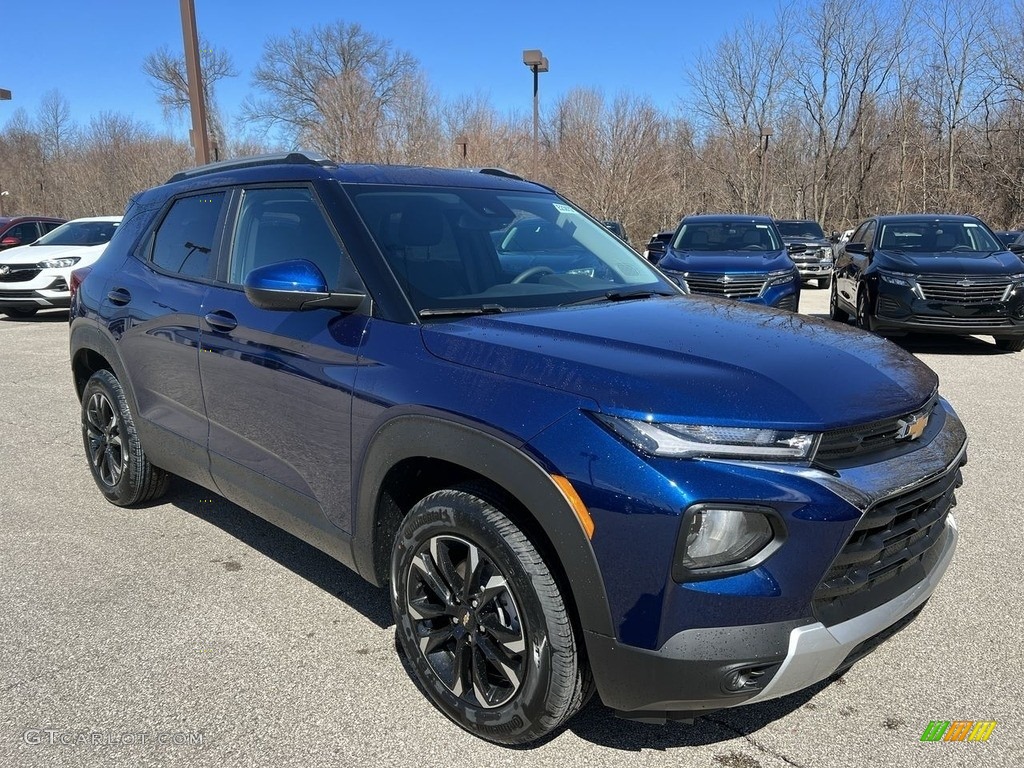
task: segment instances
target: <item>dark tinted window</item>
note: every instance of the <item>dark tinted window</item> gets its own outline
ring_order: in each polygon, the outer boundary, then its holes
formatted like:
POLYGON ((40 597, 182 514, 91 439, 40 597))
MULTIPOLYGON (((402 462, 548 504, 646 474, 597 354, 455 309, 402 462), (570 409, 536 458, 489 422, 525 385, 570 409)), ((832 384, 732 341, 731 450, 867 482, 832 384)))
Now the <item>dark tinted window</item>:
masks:
POLYGON ((216 244, 214 240, 225 196, 224 192, 218 192, 177 199, 173 204, 155 234, 151 259, 155 265, 165 270, 191 277, 212 278, 216 263, 216 244))
POLYGON ((778 228, 783 237, 824 239, 824 234, 819 224, 815 221, 776 221, 778 228))
POLYGON ((262 188, 245 190, 240 209, 233 245, 229 281, 236 284, 243 284, 246 277, 253 269, 284 261, 302 259, 314 263, 324 276, 330 291, 361 290, 361 282, 310 191, 305 188, 262 188))
POLYGON ((62 224, 38 240, 38 245, 58 245, 93 246, 108 243, 120 222, 116 221, 77 220, 62 224))
POLYGON ((704 219, 699 221, 682 223, 673 246, 678 250, 712 252, 739 251, 774 251, 781 250, 783 246, 776 234, 776 230, 769 224, 765 223, 724 220, 718 221, 704 219))
POLYGON ((3 235, 4 238, 14 237, 18 239, 22 245, 33 243, 39 236, 36 222, 26 222, 14 226, 8 229, 3 235))
POLYGON ((60 222, 40 222, 40 225, 44 234, 48 233, 52 231, 61 225, 60 222))

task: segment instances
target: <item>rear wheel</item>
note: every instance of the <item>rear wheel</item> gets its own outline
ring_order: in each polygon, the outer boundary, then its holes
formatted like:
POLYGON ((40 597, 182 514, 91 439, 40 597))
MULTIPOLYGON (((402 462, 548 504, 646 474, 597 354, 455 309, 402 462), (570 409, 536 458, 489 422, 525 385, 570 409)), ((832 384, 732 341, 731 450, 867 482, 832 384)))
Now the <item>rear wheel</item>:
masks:
POLYGON ((397 638, 414 672, 417 684, 443 713, 461 727, 482 738, 502 744, 524 744, 540 738, 562 726, 582 705, 590 692, 590 677, 564 601, 554 576, 531 541, 481 489, 470 486, 434 492, 412 507, 396 538, 391 560, 392 598, 397 638))
POLYGON ((118 380, 109 370, 99 370, 89 379, 83 391, 81 416, 83 440, 93 477, 99 489, 108 500, 119 506, 128 506, 156 499, 166 491, 171 475, 149 463, 141 446, 122 386, 118 380))
POLYGON ((996 338, 995 343, 998 349, 1013 352, 1017 352, 1024 351, 1024 337, 1017 338, 996 338))
POLYGON ((831 287, 829 309, 829 315, 832 320, 837 322, 846 323, 849 321, 850 317, 848 313, 840 308, 838 300, 837 284, 832 280, 831 287))
POLYGON ((0 310, 0 314, 5 314, 14 318, 26 318, 34 316, 37 313, 38 309, 34 308, 21 308, 10 307, 0 310))

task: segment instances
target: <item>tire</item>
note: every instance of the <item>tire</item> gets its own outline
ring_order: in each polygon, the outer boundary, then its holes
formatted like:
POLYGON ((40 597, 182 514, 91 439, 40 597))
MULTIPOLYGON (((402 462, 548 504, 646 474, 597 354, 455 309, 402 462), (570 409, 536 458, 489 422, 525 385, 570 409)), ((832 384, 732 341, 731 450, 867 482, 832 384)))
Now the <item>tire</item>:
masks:
POLYGON ((21 308, 9 307, 0 310, 0 314, 5 314, 13 318, 28 318, 33 316, 39 311, 35 308, 21 308))
POLYGON ((565 602, 553 574, 531 541, 501 510, 501 504, 484 488, 466 486, 434 492, 416 504, 405 518, 394 543, 391 565, 392 602, 398 642, 414 673, 414 680, 439 710, 459 726, 481 738, 503 745, 529 744, 558 729, 576 713, 592 692, 592 681, 565 602), (474 562, 468 583, 464 576, 474 562))
POLYGON ((858 328, 869 332, 873 332, 873 323, 870 314, 869 302, 867 290, 863 288, 858 292, 857 305, 856 324, 858 328))
POLYGON ((119 381, 109 370, 99 370, 89 379, 83 391, 81 415, 83 441, 91 472, 98 488, 109 501, 119 506, 129 506, 154 500, 165 493, 169 485, 170 475, 147 460, 138 437, 124 391, 119 381))
POLYGON ((996 347, 1001 350, 1012 352, 1019 352, 1024 351, 1024 337, 1019 337, 1017 338, 996 338, 995 341, 996 347))
POLYGON ((816 282, 819 289, 828 289, 832 283, 832 278, 830 274, 828 277, 817 278, 816 282))
POLYGON ((838 302, 837 284, 833 280, 831 284, 829 311, 829 316, 834 321, 844 323, 848 323, 850 319, 849 314, 840 308, 838 302))

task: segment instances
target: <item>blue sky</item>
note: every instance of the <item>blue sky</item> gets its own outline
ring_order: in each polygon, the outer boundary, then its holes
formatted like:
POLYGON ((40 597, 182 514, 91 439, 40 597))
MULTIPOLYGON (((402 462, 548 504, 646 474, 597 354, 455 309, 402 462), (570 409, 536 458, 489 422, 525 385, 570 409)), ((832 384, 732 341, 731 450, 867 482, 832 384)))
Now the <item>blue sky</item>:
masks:
MULTIPOLYGON (((268 36, 339 20, 358 23, 417 57, 430 82, 446 97, 482 93, 501 111, 531 109, 531 75, 520 59, 524 48, 540 48, 551 62, 551 72, 541 75, 542 104, 577 86, 602 88, 609 95, 623 90, 650 96, 662 109, 673 110, 685 89, 685 66, 694 54, 732 28, 742 16, 770 17, 776 4, 770 0, 666 0, 533 2, 430 2, 406 0, 331 2, 324 0, 248 0, 244 3, 224 0, 195 0, 200 35, 231 53, 240 75, 221 84, 218 101, 232 118, 251 89, 250 74, 268 36)), ((3 1, 4 42, 0 48, 0 86, 13 91, 14 101, 0 102, 0 126, 19 106, 34 114, 42 94, 56 87, 69 100, 75 120, 84 124, 90 116, 106 110, 124 112, 182 137, 187 131, 184 119, 166 125, 154 92, 141 70, 142 59, 161 45, 182 49, 178 0, 108 0, 102 3, 77 0, 45 0, 41 2, 3 1)))

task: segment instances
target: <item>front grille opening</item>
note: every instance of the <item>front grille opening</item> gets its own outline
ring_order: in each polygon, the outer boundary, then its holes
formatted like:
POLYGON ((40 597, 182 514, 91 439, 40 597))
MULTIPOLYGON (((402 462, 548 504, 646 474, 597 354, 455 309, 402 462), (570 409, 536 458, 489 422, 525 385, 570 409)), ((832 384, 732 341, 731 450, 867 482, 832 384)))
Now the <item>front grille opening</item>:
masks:
MULTIPOLYGON (((815 462, 829 466, 841 466, 842 462, 852 460, 860 460, 898 447, 902 444, 899 438, 903 423, 914 415, 921 417, 936 418, 941 414, 936 412, 938 397, 934 396, 924 407, 912 414, 889 418, 851 427, 832 430, 824 434, 815 455, 815 462)), ((902 443, 908 450, 915 448, 920 445, 922 441, 908 441, 902 443)))
POLYGON ((691 273, 686 274, 685 278, 691 293, 724 297, 733 299, 754 298, 758 297, 763 290, 766 279, 765 275, 732 275, 726 276, 710 273, 691 273))
POLYGON ((836 624, 875 608, 894 598, 925 578, 937 561, 947 534, 946 522, 950 509, 956 505, 955 491, 962 483, 962 475, 958 467, 924 486, 875 505, 863 517, 817 587, 812 602, 814 615, 826 625, 836 624))

